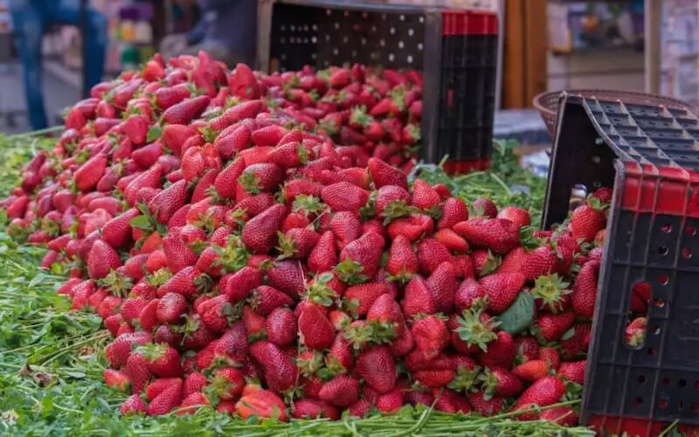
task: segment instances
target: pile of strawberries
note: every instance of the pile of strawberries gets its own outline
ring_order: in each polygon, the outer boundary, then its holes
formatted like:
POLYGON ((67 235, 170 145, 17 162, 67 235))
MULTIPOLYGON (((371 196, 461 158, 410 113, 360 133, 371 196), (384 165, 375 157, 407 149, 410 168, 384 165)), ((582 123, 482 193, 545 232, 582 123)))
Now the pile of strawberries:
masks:
POLYGON ((344 410, 355 416, 393 412, 407 404, 427 404, 441 411, 493 415, 507 411, 524 411, 518 419, 545 419, 575 425, 577 413, 567 406, 530 412, 578 395, 583 383, 610 190, 599 189, 574 211, 569 221, 552 231, 533 231, 528 212, 515 206, 499 209, 487 198, 468 205, 443 186, 406 178, 406 151, 415 144, 420 110, 418 75, 354 68, 264 76, 240 64, 231 72, 202 52, 198 57, 182 56, 166 63, 156 56, 142 70, 94 87, 91 98, 78 103, 66 116, 66 129, 50 153, 40 153, 27 165, 21 185, 1 204, 10 220, 9 231, 19 238, 48 246, 42 267, 66 266, 71 276, 57 292, 71 297, 73 310, 95 311, 115 338, 104 350, 110 367, 104 374, 106 383, 131 394, 120 408, 123 415, 142 412, 151 415, 192 412, 204 405, 246 417, 339 418, 344 410))

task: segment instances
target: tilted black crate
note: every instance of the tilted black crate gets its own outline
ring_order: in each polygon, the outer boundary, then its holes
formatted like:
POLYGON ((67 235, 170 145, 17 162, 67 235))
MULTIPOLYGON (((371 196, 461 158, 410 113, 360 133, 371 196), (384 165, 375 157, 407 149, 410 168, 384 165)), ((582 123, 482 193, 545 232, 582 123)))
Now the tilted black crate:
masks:
POLYGON ((600 273, 592 339, 588 359, 581 420, 609 434, 658 435, 664 427, 676 421, 683 427, 699 426, 699 264, 696 260, 699 249, 699 119, 690 111, 659 106, 631 105, 564 94, 561 98, 543 221, 544 227, 564 220, 568 213, 568 202, 573 185, 583 184, 592 189, 601 186, 615 187, 608 223, 604 261, 600 273), (624 338, 633 286, 646 286, 652 290, 647 317, 647 329, 644 344, 636 348, 627 345, 624 338))
POLYGON ((305 64, 324 69, 329 66, 357 63, 388 68, 422 70, 424 77, 422 134, 423 139, 422 158, 428 162, 439 162, 444 155, 450 156, 449 170, 457 172, 488 167, 492 153, 492 138, 496 78, 498 25, 496 14, 487 11, 447 10, 406 5, 384 4, 360 1, 344 2, 321 0, 263 0, 260 5, 260 33, 258 55, 261 69, 269 71, 299 71, 305 64))

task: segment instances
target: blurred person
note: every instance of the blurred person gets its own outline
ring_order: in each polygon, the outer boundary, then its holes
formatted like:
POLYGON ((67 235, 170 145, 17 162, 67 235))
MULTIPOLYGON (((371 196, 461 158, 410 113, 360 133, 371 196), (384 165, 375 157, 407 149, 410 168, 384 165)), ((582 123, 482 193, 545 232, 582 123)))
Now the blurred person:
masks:
POLYGON ((224 62, 229 66, 234 66, 238 63, 244 63, 253 66, 255 60, 257 32, 257 0, 197 0, 201 13, 201 19, 189 33, 170 35, 164 38, 160 49, 164 57, 168 58, 182 54, 196 55, 200 51, 207 51, 214 59, 224 62))
MULTIPOLYGON (((48 124, 43 98, 41 74, 42 70, 42 38, 51 25, 58 24, 81 26, 81 0, 9 0, 9 6, 18 53, 23 70, 23 83, 31 127, 36 130, 46 128, 48 124)), ((104 65, 107 42, 107 20, 101 13, 87 6, 85 12, 86 24, 83 53, 83 66, 88 90, 101 81, 104 65)))

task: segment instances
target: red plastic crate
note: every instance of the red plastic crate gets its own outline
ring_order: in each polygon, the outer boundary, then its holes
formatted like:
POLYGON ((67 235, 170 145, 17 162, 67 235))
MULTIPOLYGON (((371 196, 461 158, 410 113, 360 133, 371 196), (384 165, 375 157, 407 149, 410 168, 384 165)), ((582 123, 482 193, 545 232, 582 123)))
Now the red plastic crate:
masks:
POLYGON ((545 227, 566 219, 571 189, 577 184, 583 184, 591 190, 600 186, 615 187, 607 228, 607 243, 599 279, 597 300, 583 396, 581 421, 609 434, 656 435, 675 421, 686 431, 699 425, 699 262, 699 138, 699 119, 690 111, 659 106, 634 105, 563 94, 560 105, 543 219, 545 227), (648 326, 644 343, 638 348, 629 347, 624 340, 633 288, 640 284, 652 290, 647 310, 648 326))

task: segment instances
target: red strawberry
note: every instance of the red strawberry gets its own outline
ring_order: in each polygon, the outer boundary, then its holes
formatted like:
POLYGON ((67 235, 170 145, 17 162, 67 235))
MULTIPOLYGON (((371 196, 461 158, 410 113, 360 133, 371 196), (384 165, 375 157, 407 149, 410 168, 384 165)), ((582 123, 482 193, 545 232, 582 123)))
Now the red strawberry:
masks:
POLYGON ((568 426, 572 427, 577 425, 578 421, 578 417, 575 411, 571 407, 563 406, 561 407, 549 408, 542 411, 540 417, 541 420, 558 423, 559 425, 568 426))
POLYGON ((381 160, 376 158, 369 158, 368 165, 369 172, 374 183, 377 188, 387 185, 397 185, 407 190, 408 186, 406 176, 399 170, 393 167, 381 160))
POLYGON ((282 392, 292 387, 296 382, 298 371, 294 361, 284 352, 275 345, 271 343, 263 341, 259 341, 252 344, 249 349, 251 355, 264 369, 264 374, 266 382, 270 389, 276 392, 282 392))
POLYGON ((375 390, 380 394, 386 393, 393 389, 396 383, 396 366, 393 358, 387 347, 383 346, 375 346, 363 352, 357 357, 355 365, 355 371, 365 382, 370 387, 375 390))
POLYGON ((132 393, 139 393, 145 387, 152 376, 148 368, 148 364, 142 354, 135 352, 130 354, 126 361, 125 372, 131 382, 132 393))
POLYGON ((304 228, 296 228, 288 230, 284 235, 280 235, 279 240, 280 258, 289 258, 304 259, 308 257, 310 253, 316 246, 320 237, 317 233, 310 229, 304 228))
POLYGON ((515 355, 515 346, 511 335, 504 331, 499 331, 495 340, 487 344, 487 351, 481 353, 478 358, 480 364, 487 367, 493 367, 500 366, 508 368, 510 367, 515 355))
POLYGON ((187 187, 187 183, 184 179, 174 183, 162 191, 148 203, 148 208, 152 215, 162 224, 167 224, 177 211, 181 209, 187 202, 189 194, 187 187))
POLYGON ((345 301, 349 302, 356 301, 356 307, 354 311, 360 316, 365 316, 376 300, 382 295, 388 293, 388 287, 382 283, 369 283, 352 286, 347 289, 344 295, 345 301))
POLYGON ((294 304, 294 300, 286 294, 272 287, 264 285, 260 285, 254 290, 251 299, 251 305, 255 311, 264 316, 268 315, 276 308, 284 306, 291 306, 294 304))
POLYGON ((510 372, 506 369, 501 367, 496 367, 485 371, 485 394, 484 399, 489 399, 495 396, 507 398, 508 397, 514 397, 520 394, 523 389, 522 383, 516 374, 510 372))
POLYGON ((423 210, 430 210, 438 206, 441 200, 439 194, 426 182, 420 179, 416 179, 413 185, 412 200, 412 205, 423 210))
POLYGON ((449 251, 457 253, 463 253, 468 252, 469 248, 467 241, 457 234, 457 233, 450 229, 441 229, 434 234, 434 238, 439 242, 443 244, 449 251))
POLYGON ((162 129, 161 141, 164 146, 168 148, 177 156, 181 156, 183 145, 191 138, 198 134, 197 133, 196 129, 189 125, 173 124, 168 124, 162 129))
POLYGON ((286 211, 284 205, 277 204, 256 216, 247 222, 243 228, 241 238, 244 244, 254 253, 267 253, 273 248, 276 241, 277 233, 280 227, 286 211))
POLYGON ((186 125, 199 116, 206 109, 211 99, 207 96, 199 96, 184 100, 170 107, 164 111, 162 116, 163 122, 170 124, 179 124, 186 125))
POLYGON ((161 88, 155 91, 155 103, 160 109, 165 110, 191 96, 191 92, 187 84, 179 84, 174 86, 161 88))
POLYGON ((505 399, 498 396, 487 397, 484 391, 479 391, 474 393, 470 393, 467 395, 468 399, 474 410, 484 417, 490 417, 499 414, 503 409, 505 405, 505 399))
POLYGON ((147 414, 150 415, 163 415, 168 413, 178 406, 179 406, 182 400, 182 385, 181 382, 179 384, 175 384, 165 390, 156 397, 153 400, 148 407, 147 414))
POLYGON ((281 398, 271 391, 267 390, 262 390, 245 394, 236 404, 236 413, 241 419, 246 420, 253 415, 259 418, 274 418, 280 421, 288 421, 288 417, 285 405, 281 398))
MULTIPOLYGON (((557 403, 565 393, 566 389, 564 384, 558 377, 552 376, 546 376, 535 381, 519 398, 516 403, 512 406, 511 411, 515 412, 519 411, 528 410, 537 407, 543 407, 557 403)), ((538 413, 533 412, 521 414, 516 417, 520 420, 532 420, 536 418, 538 413)))
POLYGON ((598 261, 591 261, 582 266, 576 280, 572 294, 570 295, 572 307, 575 314, 580 317, 592 318, 594 314, 597 294, 597 287, 600 264, 598 261))
POLYGON ((566 379, 575 383, 583 385, 585 381, 585 371, 587 363, 587 360, 580 360, 582 361, 569 362, 565 362, 561 363, 558 370, 558 374, 566 379))
POLYGON ((419 263, 418 258, 413 249, 407 237, 400 235, 393 240, 390 250, 386 269, 390 274, 398 279, 402 282, 406 282, 412 278, 419 270, 419 263))
POLYGON ((413 210, 410 207, 410 195, 404 188, 394 185, 385 185, 378 189, 375 202, 375 211, 377 215, 386 219, 387 221, 407 215, 413 210))
POLYGON ((570 290, 566 290, 569 284, 565 282, 556 274, 537 277, 535 285, 531 290, 531 294, 535 299, 538 309, 553 312, 560 312, 567 308, 570 301, 570 290))
MULTIPOLYGON (((495 265, 489 264, 493 267, 486 267, 482 269, 481 274, 487 274, 496 271, 499 273, 523 273, 529 257, 529 254, 524 247, 516 247, 504 256, 498 266, 495 262, 495 265)), ((497 258, 493 259, 492 253, 483 251, 482 252, 490 255, 486 261, 492 263, 497 260, 497 258)), ((544 269, 546 269, 547 261, 545 260, 542 264, 544 265, 544 269)), ((547 250, 543 251, 548 254, 547 250)))
POLYGON ((123 372, 111 369, 105 369, 103 375, 104 380, 107 386, 113 387, 123 392, 127 392, 130 386, 130 381, 127 375, 123 372))
POLYGON ((324 401, 340 407, 345 407, 353 404, 358 400, 359 394, 359 381, 356 379, 346 375, 339 375, 324 384, 323 385, 319 393, 319 398, 324 401))
POLYGON ((524 275, 520 273, 496 273, 479 279, 479 283, 488 299, 488 310, 495 314, 499 314, 509 307, 514 301, 524 285, 525 281, 524 275))
POLYGON ((428 284, 421 276, 415 276, 408 284, 405 289, 403 301, 401 303, 404 314, 407 318, 409 318, 419 314, 433 314, 437 311, 433 296, 428 284))
POLYGON ((280 307, 273 310, 266 319, 266 325, 267 337, 269 341, 280 347, 284 347, 290 345, 296 340, 297 332, 297 322, 292 310, 280 307))
POLYGON ((575 320, 575 315, 572 311, 568 310, 557 314, 544 313, 540 314, 536 322, 537 329, 536 332, 540 342, 548 343, 553 341, 560 340, 563 335, 573 324, 575 320))
POLYGON ((294 402, 292 416, 297 419, 310 419, 325 418, 333 420, 339 420, 340 415, 337 409, 329 403, 312 399, 301 399, 294 402))
POLYGON ((195 392, 184 398, 179 408, 176 413, 177 415, 190 414, 195 414, 201 406, 209 405, 209 402, 205 395, 199 392, 195 392))
POLYGON ((547 375, 551 368, 550 363, 542 359, 534 359, 518 365, 512 371, 512 373, 521 379, 528 382, 533 382, 547 375))
POLYGON ((254 144, 258 146, 277 146, 279 142, 288 132, 288 130, 280 126, 276 125, 272 125, 260 128, 252 132, 251 137, 254 144))
POLYGON ((107 157, 104 153, 99 153, 82 164, 75 172, 73 178, 78 189, 84 192, 92 191, 102 177, 107 167, 107 157))
POLYGON ((158 344, 145 346, 140 349, 142 355, 146 362, 150 372, 157 377, 165 378, 168 377, 181 377, 183 372, 180 361, 180 354, 172 347, 166 344, 158 344))
POLYGON ((167 389, 173 386, 182 384, 182 379, 173 377, 171 378, 162 378, 156 379, 149 383, 145 390, 146 398, 149 402, 153 400, 160 394, 167 389))
POLYGON ((267 270, 267 280, 269 284, 285 293, 296 300, 305 290, 305 279, 307 275, 303 267, 298 261, 286 260, 274 262, 267 270))
POLYGON ((343 181, 330 185, 324 187, 321 191, 321 199, 336 212, 341 211, 347 211, 358 214, 360 209, 367 203, 369 196, 368 192, 348 182, 343 181))
POLYGON ((466 309, 470 309, 477 301, 482 299, 485 295, 485 291, 475 279, 471 278, 467 278, 459 285, 454 294, 454 305, 457 311, 461 312, 466 309))
POLYGON ((489 199, 485 198, 481 198, 474 201, 473 205, 474 215, 477 216, 481 216, 492 219, 496 218, 498 211, 496 205, 489 199))
POLYGON ((583 240, 587 242, 593 241, 597 233, 605 227, 606 223, 606 218, 599 201, 593 201, 597 199, 592 199, 586 203, 576 208, 571 216, 570 227, 571 234, 575 240, 583 240))
POLYGON ((218 395, 221 400, 235 400, 242 394, 245 385, 244 374, 238 369, 231 367, 215 370, 210 385, 215 393, 218 395))
POLYGON ((329 223, 329 228, 334 234, 337 241, 338 247, 341 251, 346 245, 360 237, 362 229, 362 225, 357 216, 351 212, 345 211, 333 213, 332 218, 329 223))
POLYGON ((449 344, 449 334, 444 320, 436 316, 429 315, 415 321, 411 329, 412 335, 418 348, 426 358, 430 359, 434 358, 441 353, 444 348, 449 344))
POLYGON ((193 299, 204 292, 208 290, 211 285, 211 278, 203 274, 198 270, 191 266, 187 266, 170 277, 157 291, 158 297, 162 297, 169 293, 178 293, 189 299, 193 299))
POLYGON ((146 143, 146 140, 150 124, 150 121, 145 117, 141 115, 130 115, 122 124, 122 131, 131 141, 134 145, 139 146, 146 143))
POLYGON ((509 220, 501 219, 471 219, 455 224, 453 230, 463 237, 472 245, 492 250, 493 252, 502 254, 506 253, 520 245, 519 227, 509 220))
POLYGON ((307 303, 300 312, 298 323, 298 327, 302 342, 310 349, 321 350, 330 346, 334 339, 335 335, 333 327, 320 307, 311 303, 307 303))
POLYGON ((318 240, 315 246, 308 256, 307 264, 310 272, 319 273, 332 270, 337 262, 338 257, 335 242, 335 237, 332 231, 325 231, 318 240))
POLYGON ((394 239, 399 235, 404 235, 412 242, 414 242, 426 235, 430 234, 433 230, 434 224, 432 218, 427 215, 421 214, 411 214, 407 217, 393 220, 388 227, 388 233, 391 238, 394 239))
POLYGON ((256 287, 262 285, 262 275, 259 270, 246 266, 232 274, 225 275, 219 282, 219 288, 221 293, 228 296, 232 303, 236 303, 247 298, 251 291, 256 287))
POLYGON ((250 67, 244 64, 239 63, 227 78, 227 83, 231 90, 232 95, 247 99, 256 99, 260 97, 262 91, 254 74, 250 67))
POLYGON ((529 226, 531 223, 531 219, 528 211, 522 208, 514 206, 509 206, 504 208, 498 213, 497 218, 506 219, 511 221, 520 227, 525 226, 529 226))
MULTIPOLYGON (((435 410, 453 414, 456 413, 467 414, 471 412, 472 408, 468 400, 455 392, 455 391, 447 389, 442 390, 434 388, 433 390, 436 400, 434 406, 435 410)), ((431 404, 430 401, 427 405, 431 404)))
POLYGON ((107 276, 111 271, 121 266, 122 264, 117 252, 110 246, 102 240, 98 240, 93 243, 88 256, 87 263, 88 273, 91 279, 101 279, 107 276))
POLYGON ((380 261, 385 243, 384 238, 375 233, 369 233, 347 244, 340 254, 340 263, 336 269, 342 281, 351 284, 365 281, 369 278, 373 278, 379 270, 380 261))
POLYGON ((451 263, 454 259, 449 251, 443 244, 432 238, 425 238, 417 245, 417 253, 421 268, 422 273, 427 274, 431 274, 436 271, 439 266, 446 262, 451 263))
POLYGON ((523 266, 523 272, 527 280, 530 281, 536 280, 539 276, 546 275, 557 271, 558 264, 558 260, 555 252, 545 246, 543 246, 535 249, 529 253, 523 266))
POLYGON ((148 410, 146 405, 138 394, 133 394, 125 400, 122 404, 120 408, 120 414, 125 415, 144 413, 148 410))
POLYGON ((239 186, 248 193, 257 194, 264 191, 269 192, 276 190, 279 184, 283 181, 284 175, 283 169, 278 165, 270 163, 259 163, 250 165, 246 168, 238 179, 239 186))

